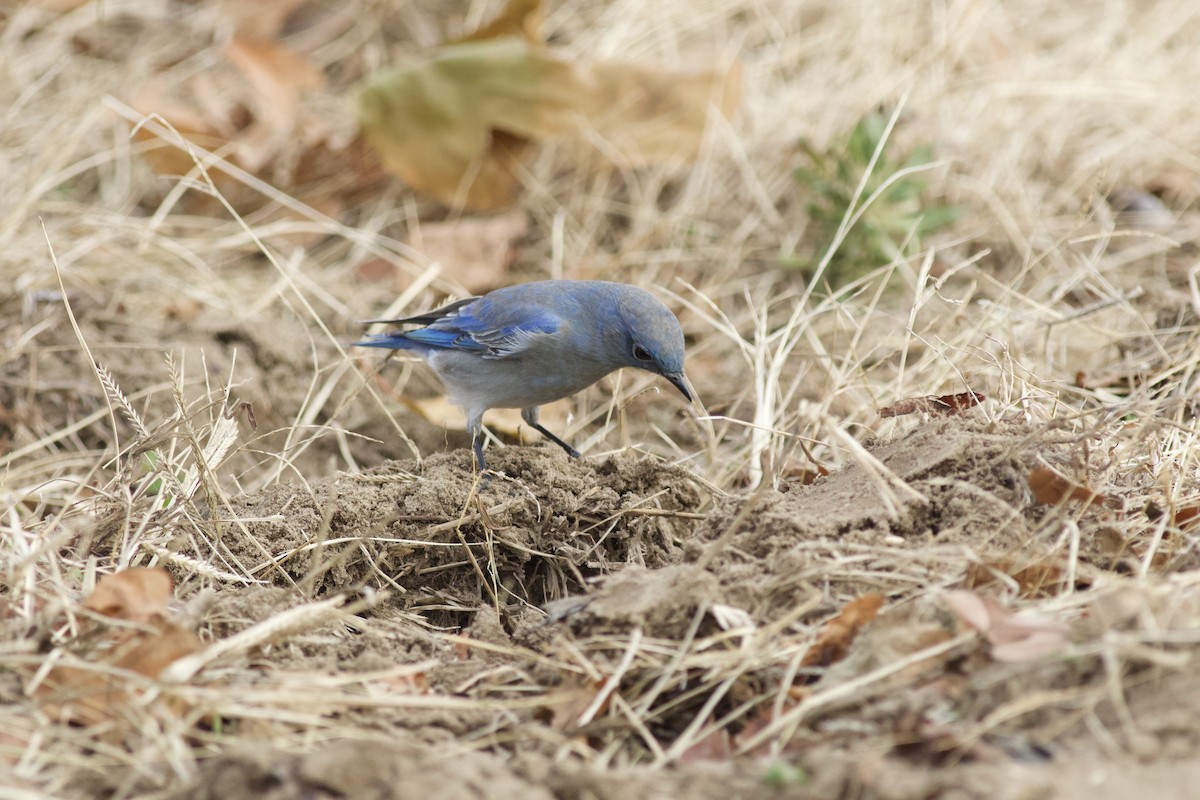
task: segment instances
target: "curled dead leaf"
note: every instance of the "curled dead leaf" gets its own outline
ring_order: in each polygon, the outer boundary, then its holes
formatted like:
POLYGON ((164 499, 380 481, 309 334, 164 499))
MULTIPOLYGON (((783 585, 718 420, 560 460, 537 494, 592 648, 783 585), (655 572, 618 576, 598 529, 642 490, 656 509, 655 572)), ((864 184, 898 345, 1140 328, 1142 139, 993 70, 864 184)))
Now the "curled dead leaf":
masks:
POLYGON ((828 666, 844 658, 848 652, 851 645, 861 629, 876 617, 885 600, 881 595, 867 594, 848 603, 837 616, 825 623, 819 632, 816 639, 806 652, 800 664, 805 667, 828 666))
POLYGON ((37 686, 34 695, 49 716, 86 725, 101 723, 120 716, 146 687, 142 678, 157 679, 171 663, 200 649, 202 644, 195 634, 167 618, 173 587, 172 577, 162 568, 130 568, 101 578, 82 607, 112 619, 139 624, 135 626, 99 623, 97 632, 80 638, 81 650, 76 653, 84 664, 56 665, 37 686))
POLYGON ((101 577, 92 593, 84 603, 84 608, 112 618, 136 622, 145 622, 166 616, 173 589, 173 580, 168 572, 160 568, 132 568, 101 577))
POLYGON ((1073 483, 1047 467, 1038 467, 1031 471, 1028 477, 1029 486, 1038 502, 1045 505, 1057 505, 1069 501, 1082 503, 1084 508, 1094 505, 1103 505, 1106 501, 1105 496, 1089 488, 1073 483))
MULTIPOLYGON (((1020 597, 1041 597, 1052 596, 1060 592, 1068 570, 1052 556, 1029 563, 1010 558, 994 558, 979 562, 974 562, 968 565, 963 584, 968 590, 997 583, 1000 575, 1007 576, 1017 585, 1020 597)), ((1091 582, 1076 579, 1076 588, 1086 588, 1091 582)))
POLYGON ((877 410, 879 417, 895 417, 919 412, 929 414, 946 416, 955 414, 979 404, 986 399, 985 395, 972 391, 940 396, 926 396, 905 399, 877 410))
POLYGON ((1190 505, 1174 509, 1173 520, 1174 525, 1185 530, 1194 526, 1200 521, 1200 505, 1190 505))
MULTIPOLYGON (((90 652, 96 658, 91 666, 58 666, 51 670, 34 695, 49 717, 88 726, 102 723, 121 715, 137 698, 146 687, 137 677, 156 678, 174 661, 201 649, 202 644, 195 634, 167 620, 161 619, 152 624, 152 630, 114 629, 99 640, 90 652)), ((174 707, 175 712, 182 713, 183 708, 174 707)))

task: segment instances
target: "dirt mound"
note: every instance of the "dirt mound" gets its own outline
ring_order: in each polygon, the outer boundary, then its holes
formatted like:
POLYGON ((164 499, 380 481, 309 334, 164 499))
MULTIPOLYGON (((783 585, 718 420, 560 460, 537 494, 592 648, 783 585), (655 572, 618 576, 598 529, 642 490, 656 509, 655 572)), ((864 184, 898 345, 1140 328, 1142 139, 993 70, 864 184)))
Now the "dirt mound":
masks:
POLYGON ((252 574, 279 585, 302 584, 314 594, 368 587, 392 591, 396 603, 405 610, 424 614, 432 626, 465 627, 478 607, 490 605, 519 618, 524 610, 588 591, 592 578, 632 565, 656 569, 677 562, 702 505, 699 484, 682 471, 651 459, 620 455, 602 460, 570 460, 555 447, 505 448, 489 457, 500 475, 482 483, 471 469, 469 451, 433 456, 421 462, 390 462, 361 474, 344 474, 304 485, 286 484, 232 501, 228 518, 212 524, 223 532, 233 558, 252 574))

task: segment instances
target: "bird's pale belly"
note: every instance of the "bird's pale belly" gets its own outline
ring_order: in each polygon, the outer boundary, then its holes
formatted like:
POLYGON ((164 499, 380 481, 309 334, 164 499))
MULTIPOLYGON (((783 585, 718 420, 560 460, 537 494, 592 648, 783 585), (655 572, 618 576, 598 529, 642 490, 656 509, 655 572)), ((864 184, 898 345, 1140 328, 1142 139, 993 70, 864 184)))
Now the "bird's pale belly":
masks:
POLYGON ((442 379, 451 400, 465 408, 528 408, 552 402, 582 390, 612 371, 611 367, 581 360, 564 369, 560 362, 554 370, 545 369, 535 357, 489 360, 473 355, 448 351, 438 351, 426 354, 426 359, 442 379))

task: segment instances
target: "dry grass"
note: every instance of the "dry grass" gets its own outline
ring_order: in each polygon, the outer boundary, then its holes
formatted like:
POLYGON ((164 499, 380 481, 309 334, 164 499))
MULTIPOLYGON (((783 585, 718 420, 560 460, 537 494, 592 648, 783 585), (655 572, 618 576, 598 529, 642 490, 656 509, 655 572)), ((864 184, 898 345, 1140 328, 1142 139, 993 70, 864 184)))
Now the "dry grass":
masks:
MULTIPOLYGON (((328 518, 306 546, 278 553, 235 508, 236 498, 287 484, 314 500, 325 477, 436 451, 443 437, 393 401, 396 394, 433 386, 418 366, 388 367, 386 385, 347 348, 358 319, 394 315, 461 291, 403 242, 406 228, 446 213, 392 184, 331 215, 292 188, 236 171, 219 189, 210 181, 226 154, 193 148, 195 169, 183 182, 153 176, 143 156, 181 143, 159 119, 143 123, 158 138, 131 139, 130 87, 210 69, 227 32, 214 4, 95 2, 61 13, 33 5, 0 11, 0 287, 0 587, 2 706, 0 763, 31 796, 82 791, 70 777, 83 759, 120 772, 112 795, 184 785, 197 775, 197 747, 223 752, 237 736, 289 747, 398 726, 396 710, 460 713, 457 748, 510 752, 521 735, 596 767, 674 763, 729 724, 746 725, 765 704, 780 715, 740 741, 740 752, 780 753, 812 717, 879 697, 915 668, 967 650, 970 635, 935 642, 792 701, 788 693, 823 612, 879 582, 897 606, 927 609, 988 542, 918 549, 885 542, 812 545, 827 583, 774 621, 733 616, 713 627, 703 608, 680 632, 604 625, 544 649, 428 630, 429 619, 389 600, 397 586, 382 572, 344 595, 315 590, 351 556, 333 556, 328 518), (33 713, 30 695, 84 627, 75 609, 101 574, 140 564, 170 566, 198 626, 214 589, 288 586, 291 600, 203 629, 218 644, 147 690, 172 702, 136 704, 101 732, 71 728, 33 713), (333 676, 298 656, 370 628, 371 641, 414 636, 428 658, 333 676), (493 653, 496 667, 426 693, 406 684, 458 649, 493 653), (261 681, 251 665, 274 644, 290 653, 275 683, 261 681), (405 288, 360 280, 358 265, 371 258, 393 265, 405 288), (549 728, 530 724, 531 708, 562 708, 549 728), (285 561, 312 552, 308 573, 293 573, 285 561)), ((1194 642, 1196 539, 1172 523, 1174 510, 1200 503, 1196 435, 1200 128, 1194 124, 1200 8, 1181 0, 1151 4, 936 3, 720 2, 554 4, 546 29, 566 52, 682 64, 740 57, 746 66, 742 112, 712 128, 702 159, 687 167, 618 171, 593 149, 552 142, 529 163, 520 206, 533 222, 512 277, 603 277, 663 288, 689 334, 689 373, 708 411, 687 411, 643 375, 625 374, 577 399, 570 434, 591 457, 632 448, 686 468, 711 499, 690 510, 663 506, 659 497, 595 521, 570 517, 593 550, 632 518, 714 525, 708 554, 690 557, 698 574, 727 554, 743 523, 722 504, 806 466, 865 469, 897 517, 915 491, 862 445, 926 424, 913 418, 879 419, 876 409, 906 397, 979 391, 989 398, 977 414, 996 425, 1027 424, 1025 443, 1056 470, 1105 494, 1120 541, 1133 544, 1131 574, 1080 598, 1080 514, 1043 518, 1028 540, 1064 556, 1070 580, 1039 609, 1075 619, 1135 586, 1155 623, 1098 637, 1076 654, 1102 664, 1103 679, 1011 699, 977 721, 976 739, 1013 718, 1110 701, 1119 711, 1112 751, 1135 751, 1120 682, 1147 664, 1174 669, 1194 642), (822 261, 807 226, 797 139, 836 144, 869 109, 896 109, 893 143, 932 143, 940 160, 927 178, 967 216, 913 257, 880 266, 836 298, 781 264, 795 252, 822 261), (1148 225, 1117 213, 1105 199, 1117 189, 1159 187, 1177 221, 1148 225)), ((346 127, 347 80, 485 17, 495 4, 472 2, 452 13, 430 2, 393 11, 361 2, 340 35, 311 55, 334 84, 317 102, 332 128, 346 127)), ((437 523, 498 611, 513 590, 489 559, 517 540, 469 546, 462 531, 508 513, 475 493, 437 523)), ((587 584, 557 556, 534 550, 556 597, 587 584)), ((468 612, 458 598, 435 595, 423 607, 468 612)), ((364 560, 395 541, 357 540, 364 560)), ((386 480, 421 482, 416 461, 386 480)))

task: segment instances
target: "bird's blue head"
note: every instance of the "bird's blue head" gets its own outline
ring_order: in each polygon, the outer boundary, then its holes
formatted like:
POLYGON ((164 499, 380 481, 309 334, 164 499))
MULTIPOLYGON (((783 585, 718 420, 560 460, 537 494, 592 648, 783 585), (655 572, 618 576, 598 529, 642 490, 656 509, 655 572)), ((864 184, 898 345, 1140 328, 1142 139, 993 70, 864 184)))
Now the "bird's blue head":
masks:
POLYGON ((623 348, 622 366, 636 367, 661 375, 676 387, 690 403, 692 396, 684 371, 685 346, 683 333, 677 318, 661 301, 645 290, 630 286, 623 286, 617 301, 618 314, 622 335, 620 344, 623 348))

